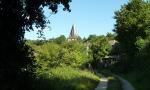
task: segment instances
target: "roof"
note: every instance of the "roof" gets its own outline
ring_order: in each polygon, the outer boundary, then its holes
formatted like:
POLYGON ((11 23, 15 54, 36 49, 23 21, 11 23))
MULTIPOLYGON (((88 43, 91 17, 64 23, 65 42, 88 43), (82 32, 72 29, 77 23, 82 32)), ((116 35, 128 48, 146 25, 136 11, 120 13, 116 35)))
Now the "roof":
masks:
POLYGON ((72 25, 71 31, 69 37, 70 38, 77 38, 78 36, 74 25, 72 25))

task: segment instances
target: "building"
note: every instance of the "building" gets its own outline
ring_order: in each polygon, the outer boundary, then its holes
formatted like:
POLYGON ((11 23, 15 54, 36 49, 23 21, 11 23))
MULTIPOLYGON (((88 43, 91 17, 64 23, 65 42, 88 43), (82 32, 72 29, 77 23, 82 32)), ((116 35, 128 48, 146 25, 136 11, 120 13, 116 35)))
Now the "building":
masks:
POLYGON ((68 41, 73 41, 78 39, 78 35, 76 29, 75 30, 75 25, 72 25, 72 26, 69 36, 68 41))

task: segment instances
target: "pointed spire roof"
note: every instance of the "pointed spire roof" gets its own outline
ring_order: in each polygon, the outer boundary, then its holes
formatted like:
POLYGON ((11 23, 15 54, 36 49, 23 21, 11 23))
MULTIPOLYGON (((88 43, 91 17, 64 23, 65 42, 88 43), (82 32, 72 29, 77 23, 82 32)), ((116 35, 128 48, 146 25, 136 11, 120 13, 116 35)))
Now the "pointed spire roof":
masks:
POLYGON ((69 37, 70 38, 77 38, 78 37, 75 27, 75 25, 73 23, 71 30, 69 37))

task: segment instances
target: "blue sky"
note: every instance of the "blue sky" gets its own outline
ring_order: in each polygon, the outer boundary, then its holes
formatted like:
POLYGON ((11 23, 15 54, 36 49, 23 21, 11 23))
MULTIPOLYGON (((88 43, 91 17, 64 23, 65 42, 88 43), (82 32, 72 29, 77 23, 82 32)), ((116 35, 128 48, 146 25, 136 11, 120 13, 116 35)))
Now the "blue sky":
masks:
MULTIPOLYGON (((114 15, 114 12, 120 9, 122 5, 128 2, 130 0, 72 0, 72 1, 70 4, 71 12, 64 11, 62 10, 63 6, 61 4, 59 7, 58 13, 56 14, 51 14, 50 10, 46 9, 45 10, 45 14, 47 18, 51 22, 49 26, 44 30, 44 32, 46 39, 53 38, 57 37, 61 35, 66 35, 64 36, 68 37, 72 26, 74 24, 76 28, 78 34, 83 38, 83 37, 87 37, 92 34, 101 35, 105 35, 109 32, 112 32, 113 28, 114 30, 115 19, 113 19, 114 15)), ((35 28, 35 31, 25 33, 25 38, 28 39, 38 39, 38 35, 35 33, 37 32, 35 28)))

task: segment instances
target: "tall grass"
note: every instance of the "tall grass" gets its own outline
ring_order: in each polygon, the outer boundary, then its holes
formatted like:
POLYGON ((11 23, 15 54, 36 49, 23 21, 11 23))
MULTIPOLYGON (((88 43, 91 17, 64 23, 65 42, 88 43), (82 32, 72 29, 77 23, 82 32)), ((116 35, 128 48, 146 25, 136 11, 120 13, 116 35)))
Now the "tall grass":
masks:
POLYGON ((90 72, 85 70, 81 70, 69 67, 56 67, 58 68, 54 68, 45 72, 44 73, 39 75, 39 78, 37 78, 34 88, 36 88, 36 90, 94 90, 94 89, 97 85, 99 81, 99 77, 90 72))

